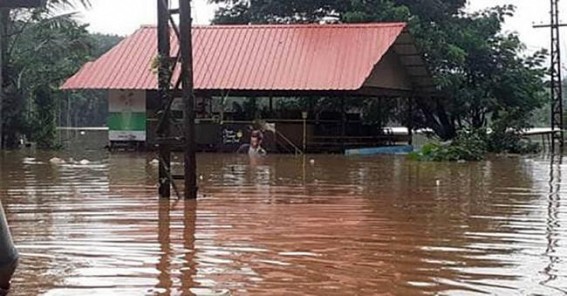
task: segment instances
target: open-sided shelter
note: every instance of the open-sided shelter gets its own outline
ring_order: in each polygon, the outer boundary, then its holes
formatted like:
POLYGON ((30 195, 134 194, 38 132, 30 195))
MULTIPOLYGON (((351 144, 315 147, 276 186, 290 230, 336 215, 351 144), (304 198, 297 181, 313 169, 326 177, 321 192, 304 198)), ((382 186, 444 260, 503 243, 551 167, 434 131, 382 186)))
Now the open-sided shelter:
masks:
MULTIPOLYGON (((405 23, 374 23, 370 24, 299 25, 255 25, 197 26, 193 28, 194 81, 196 96, 202 98, 225 97, 229 96, 250 97, 411 97, 416 94, 423 97, 435 91, 435 87, 412 37, 407 30, 405 23)), ((154 111, 159 104, 157 93, 158 86, 155 63, 157 54, 157 28, 145 25, 97 60, 86 64, 80 71, 66 81, 61 89, 69 90, 92 89, 108 90, 110 141, 135 141, 152 142, 154 111)), ((208 146, 235 142, 232 132, 227 133, 223 125, 227 123, 210 107, 211 118, 202 118, 197 128, 197 142, 208 146)), ((289 129, 285 137, 298 144, 297 136, 293 129, 289 129)), ((172 57, 178 50, 178 42, 172 33, 172 57)), ((310 137, 315 137, 310 127, 310 137)))

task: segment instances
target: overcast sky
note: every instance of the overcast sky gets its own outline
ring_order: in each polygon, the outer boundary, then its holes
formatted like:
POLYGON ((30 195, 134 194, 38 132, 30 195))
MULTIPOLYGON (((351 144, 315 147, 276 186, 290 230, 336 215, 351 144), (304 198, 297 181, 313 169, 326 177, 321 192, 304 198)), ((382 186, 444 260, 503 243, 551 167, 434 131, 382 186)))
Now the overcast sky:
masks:
MULTIPOLYGON (((91 0, 92 8, 80 11, 82 21, 89 23, 91 32, 113 33, 121 35, 129 35, 142 25, 155 24, 156 20, 156 0, 91 0)), ((536 23, 549 22, 549 1, 539 0, 469 0, 469 10, 477 10, 497 5, 508 4, 513 4, 517 6, 516 16, 507 21, 506 30, 519 32, 522 40, 531 51, 544 47, 549 47, 549 29, 533 29, 532 25, 536 23)), ((207 24, 214 14, 214 7, 207 4, 207 0, 193 0, 194 22, 200 24, 207 24)), ((561 20, 567 20, 567 1, 560 1, 560 7, 563 16, 561 20)), ((562 42, 563 48, 567 50, 567 35, 562 42)), ((564 32, 567 34, 567 27, 564 32)))

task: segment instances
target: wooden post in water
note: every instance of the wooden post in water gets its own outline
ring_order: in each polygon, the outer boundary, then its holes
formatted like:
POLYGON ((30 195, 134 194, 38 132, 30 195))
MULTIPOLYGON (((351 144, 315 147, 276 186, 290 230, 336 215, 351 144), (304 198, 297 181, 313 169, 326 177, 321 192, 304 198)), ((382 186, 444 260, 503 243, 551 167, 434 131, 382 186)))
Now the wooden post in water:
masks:
POLYGON ((196 239, 196 227, 197 205, 197 200, 188 200, 184 202, 183 213, 184 218, 183 221, 183 246, 186 254, 183 257, 185 264, 187 264, 186 268, 183 268, 181 272, 181 283, 182 291, 189 291, 196 286, 195 278, 197 275, 197 268, 194 264, 197 255, 195 251, 196 239))
POLYGON ((171 165, 171 149, 169 145, 166 141, 170 136, 170 118, 168 109, 166 105, 169 99, 169 95, 171 76, 170 53, 170 40, 169 13, 169 0, 157 0, 158 10, 158 25, 157 29, 158 47, 158 57, 159 61, 158 70, 158 98, 162 107, 160 109, 163 113, 159 115, 161 118, 161 126, 158 126, 157 134, 158 140, 159 170, 159 196, 163 198, 169 198, 171 194, 171 181, 169 177, 171 173, 170 169, 171 165))
POLYGON ((159 200, 158 215, 158 241, 160 250, 160 254, 157 265, 157 268, 159 272, 158 280, 159 280, 157 287, 166 291, 171 291, 173 287, 172 272, 171 273, 172 265, 172 259, 173 255, 171 244, 172 246, 171 231, 171 208, 170 201, 165 199, 159 200))
POLYGON ((184 138, 185 142, 184 153, 184 161, 185 199, 197 199, 196 168, 196 156, 195 133, 195 103, 194 96, 193 73, 192 38, 191 0, 179 0, 180 20, 181 65, 182 69, 182 93, 184 105, 184 138))

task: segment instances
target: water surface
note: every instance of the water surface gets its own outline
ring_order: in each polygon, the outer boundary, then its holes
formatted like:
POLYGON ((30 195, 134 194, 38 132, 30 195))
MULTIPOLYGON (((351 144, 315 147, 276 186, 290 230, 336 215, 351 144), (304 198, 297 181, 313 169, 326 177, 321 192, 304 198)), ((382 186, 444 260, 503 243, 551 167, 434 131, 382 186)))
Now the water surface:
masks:
POLYGON ((565 166, 547 157, 517 158, 495 158, 485 162, 457 164, 411 162, 399 157, 346 158, 341 156, 299 157, 272 155, 262 161, 250 162, 249 158, 230 155, 198 155, 201 199, 195 202, 157 200, 156 193, 157 168, 151 163, 153 154, 107 154, 95 150, 56 155, 65 159, 75 157, 74 163, 52 164, 48 160, 57 154, 21 151, 0 153, 0 196, 22 257, 21 264, 15 276, 11 295, 410 295, 473 295, 477 294, 562 295, 567 294, 567 234, 562 176, 565 166), (84 158, 91 160, 88 164, 77 163, 84 158))

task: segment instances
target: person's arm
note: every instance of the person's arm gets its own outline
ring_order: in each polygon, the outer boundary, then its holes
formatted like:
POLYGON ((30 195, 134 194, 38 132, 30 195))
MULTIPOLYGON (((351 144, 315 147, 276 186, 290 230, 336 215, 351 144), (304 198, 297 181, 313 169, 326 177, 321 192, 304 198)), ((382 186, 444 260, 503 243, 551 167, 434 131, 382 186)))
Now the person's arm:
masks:
POLYGON ((261 156, 265 156, 267 155, 267 151, 263 148, 261 148, 258 150, 258 154, 261 156))
POLYGON ((240 146, 236 153, 239 154, 243 154, 248 153, 250 146, 249 144, 244 144, 240 146))

